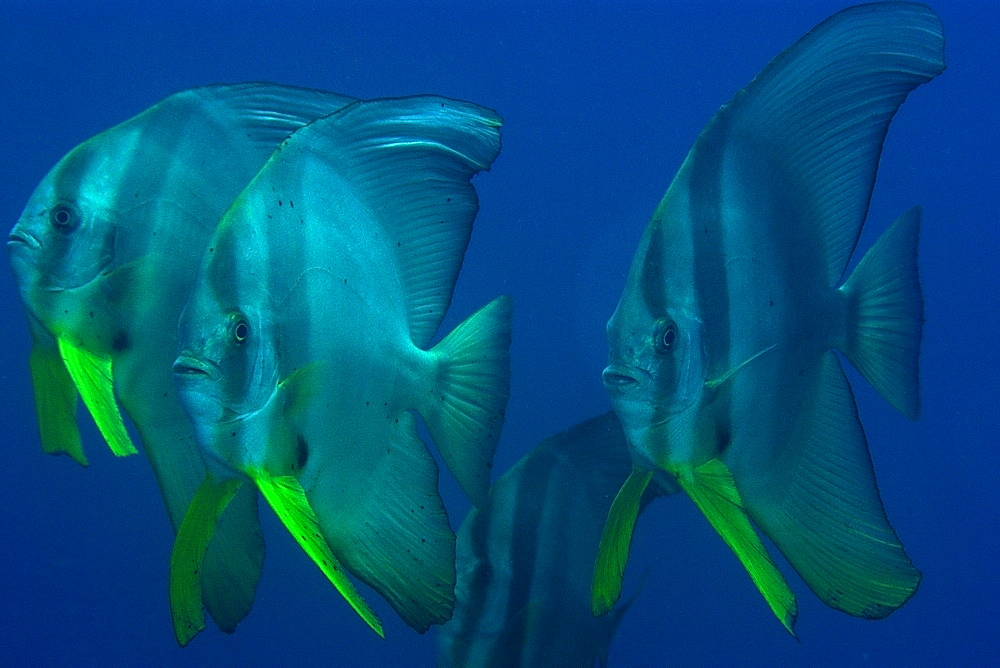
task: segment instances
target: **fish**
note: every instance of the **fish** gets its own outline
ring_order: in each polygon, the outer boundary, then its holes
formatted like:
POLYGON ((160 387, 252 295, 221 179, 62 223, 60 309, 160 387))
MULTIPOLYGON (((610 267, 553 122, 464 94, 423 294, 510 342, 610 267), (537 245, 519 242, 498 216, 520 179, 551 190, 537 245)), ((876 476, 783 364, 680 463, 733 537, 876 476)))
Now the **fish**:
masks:
MULTIPOLYGON (((458 532, 456 606, 453 618, 440 628, 437 641, 439 666, 582 666, 606 665, 609 647, 629 604, 620 605, 610 614, 595 618, 591 611, 591 579, 602 529, 615 495, 633 469, 623 428, 613 411, 590 419, 542 441, 493 484, 487 505, 471 509, 458 532)), ((656 498, 677 492, 676 484, 666 489, 654 483, 646 488, 639 504, 644 508, 656 498)))
MULTIPOLYGON (((284 138, 310 121, 353 102, 353 98, 324 92, 265 83, 202 86, 173 94, 139 114, 83 142, 61 159, 39 183, 9 236, 8 251, 33 340, 30 366, 43 451, 66 455, 87 466, 75 415, 80 397, 115 455, 136 453, 121 411, 130 417, 156 475, 173 529, 178 531, 190 501, 205 474, 190 422, 181 406, 171 376, 177 349, 177 324, 206 244, 222 214, 284 138)), ((232 505, 204 566, 206 608, 223 631, 232 632, 250 609, 262 565, 264 547, 257 515, 257 495, 247 490, 232 505)))
POLYGON ((652 480, 675 480, 738 557, 778 620, 794 635, 797 600, 754 527, 769 538, 810 589, 827 605, 857 617, 879 620, 900 607, 916 592, 921 578, 889 522, 877 488, 871 457, 851 388, 837 350, 905 417, 916 419, 920 408, 918 368, 924 308, 917 264, 920 208, 903 213, 848 273, 868 210, 882 147, 892 117, 910 92, 944 71, 944 37, 940 17, 921 3, 891 2, 850 7, 825 20, 771 62, 711 118, 687 156, 645 230, 632 263, 622 297, 607 327, 610 359, 602 380, 627 436, 634 467, 609 512, 595 569, 592 603, 594 614, 604 614, 619 596, 640 494, 652 480))
POLYGON ((172 551, 170 587, 176 634, 185 639, 202 624, 198 574, 204 546, 234 489, 256 487, 309 556, 370 628, 382 636, 382 623, 356 590, 348 572, 378 592, 409 626, 421 632, 450 618, 454 604, 454 535, 437 488, 438 468, 416 429, 419 413, 449 470, 474 503, 483 503, 488 493, 490 469, 509 394, 510 297, 500 295, 429 347, 448 307, 479 204, 471 177, 489 167, 500 151, 500 119, 493 110, 435 95, 356 102, 303 128, 286 140, 225 213, 207 247, 194 289, 180 319, 180 352, 172 368, 181 399, 192 421, 208 473, 187 514, 172 551))

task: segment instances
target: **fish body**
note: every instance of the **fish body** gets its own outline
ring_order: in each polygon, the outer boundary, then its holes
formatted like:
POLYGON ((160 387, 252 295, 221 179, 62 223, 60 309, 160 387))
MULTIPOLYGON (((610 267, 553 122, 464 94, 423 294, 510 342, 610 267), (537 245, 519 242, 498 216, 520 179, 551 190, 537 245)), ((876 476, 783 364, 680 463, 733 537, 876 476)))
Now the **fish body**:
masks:
MULTIPOLYGON (((601 532, 615 494, 629 476, 632 464, 624 433, 615 413, 603 414, 543 441, 493 484, 487 505, 471 510, 458 533, 456 605, 454 617, 440 629, 438 640, 439 666, 603 666, 616 629, 628 606, 623 604, 604 617, 593 617, 590 604, 590 585, 601 532)), ((641 503, 646 504, 656 496, 676 491, 676 487, 665 490, 650 485, 641 503)))
MULTIPOLYGON (((138 115, 91 138, 68 153, 39 184, 10 235, 8 250, 33 336, 31 367, 43 447, 49 453, 66 453, 86 465, 74 411, 81 396, 115 454, 135 452, 118 408, 131 417, 155 472, 175 531, 179 528, 192 497, 205 475, 190 423, 177 398, 171 370, 177 349, 177 324, 207 242, 223 212, 284 138, 301 126, 352 101, 339 95, 270 84, 238 84, 193 88, 171 96, 138 115)), ((221 628, 231 632, 250 608, 263 559, 263 545, 256 513, 256 495, 248 489, 235 500, 205 564, 206 604, 221 628)))
POLYGON ((619 304, 608 325, 610 355, 603 379, 627 435, 636 468, 610 515, 595 583, 594 609, 600 613, 617 597, 631 532, 629 499, 652 478, 676 480, 736 553, 780 620, 791 632, 796 613, 795 599, 752 526, 766 533, 821 600, 852 615, 882 618, 910 599, 920 579, 885 516, 851 390, 834 350, 840 350, 901 413, 914 419, 919 412, 918 363, 923 314, 916 260, 920 210, 905 212, 848 275, 847 268, 866 216, 882 145, 891 118, 910 91, 944 70, 940 19, 926 6, 909 3, 879 3, 849 8, 826 20, 778 57, 716 114, 696 141, 644 233, 619 304))
MULTIPOLYGON (((259 486, 280 516, 290 508, 316 530, 307 535, 288 527, 363 619, 379 633, 382 626, 342 575, 345 568, 382 594, 408 624, 421 632, 450 616, 454 599, 454 539, 437 488, 437 465, 417 435, 414 413, 420 413, 446 463, 472 499, 482 504, 508 393, 510 301, 501 297, 468 319, 431 349, 430 341, 448 306, 479 202, 469 179, 489 166, 499 151, 499 117, 473 104, 426 96, 356 103, 297 132, 283 144, 227 212, 208 246, 196 286, 181 320, 181 353, 174 366, 176 381, 213 479, 206 489, 230 479, 259 486)), ((174 552, 175 620, 185 626, 185 610, 198 608, 190 574, 198 561, 199 532, 212 532, 215 506, 207 501, 192 512, 191 531, 179 537, 174 552)), ((205 492, 208 501, 222 492, 205 492)))

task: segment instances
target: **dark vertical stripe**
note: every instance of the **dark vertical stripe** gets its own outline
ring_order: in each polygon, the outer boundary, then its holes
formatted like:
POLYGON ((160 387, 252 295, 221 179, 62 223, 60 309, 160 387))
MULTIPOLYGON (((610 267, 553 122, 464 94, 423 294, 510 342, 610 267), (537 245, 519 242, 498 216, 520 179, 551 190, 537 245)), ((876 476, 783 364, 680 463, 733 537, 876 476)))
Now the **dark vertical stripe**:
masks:
POLYGON ((493 570, 490 562, 489 547, 490 526, 493 515, 493 496, 491 495, 486 506, 480 510, 473 519, 469 533, 470 550, 472 557, 479 565, 474 571, 471 582, 467 582, 467 599, 461 602, 460 615, 455 621, 460 624, 458 630, 452 634, 450 654, 453 666, 464 666, 468 664, 469 652, 479 633, 493 576, 493 570))
MULTIPOLYGON (((695 144, 690 165, 689 193, 690 219, 694 259, 694 277, 697 307, 702 326, 700 351, 691 351, 691 354, 703 354, 707 358, 703 371, 708 379, 726 372, 731 364, 732 326, 730 315, 729 279, 724 242, 724 224, 721 206, 723 194, 723 163, 729 131, 729 115, 720 112, 708 125, 695 144)), ((732 420, 732 402, 727 392, 713 399, 713 414, 728 421, 721 429, 727 433, 732 420)), ((728 436, 726 442, 713 444, 719 455, 728 444, 728 436)))
MULTIPOLYGON (((504 627, 505 631, 496 638, 491 656, 505 656, 516 650, 519 657, 524 648, 524 641, 528 631, 526 624, 531 620, 530 609, 532 576, 538 556, 538 534, 549 529, 541 525, 552 476, 557 464, 553 457, 547 453, 544 462, 532 457, 531 465, 521 468, 515 499, 512 520, 514 532, 510 539, 510 554, 512 573, 504 627), (517 617, 516 624, 510 623, 517 617)), ((520 666, 521 660, 510 663, 520 666)))

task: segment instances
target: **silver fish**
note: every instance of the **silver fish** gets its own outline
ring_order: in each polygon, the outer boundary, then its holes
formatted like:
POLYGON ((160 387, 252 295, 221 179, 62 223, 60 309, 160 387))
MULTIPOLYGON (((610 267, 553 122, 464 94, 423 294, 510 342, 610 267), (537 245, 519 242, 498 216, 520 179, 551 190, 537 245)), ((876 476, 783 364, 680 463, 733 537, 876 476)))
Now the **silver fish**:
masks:
MULTIPOLYGON (((440 629, 438 640, 439 666, 581 666, 604 665, 615 632, 629 605, 620 605, 610 614, 597 618, 591 613, 590 586, 601 532, 613 499, 631 471, 631 459, 622 426, 613 412, 589 420, 545 440, 494 483, 486 506, 471 509, 458 534, 456 604, 454 617, 440 629)), ((640 503, 644 506, 658 496, 675 492, 652 484, 646 490, 640 503)))
POLYGON ((174 364, 175 378, 209 471, 176 540, 170 569, 175 628, 181 631, 201 623, 197 574, 203 549, 229 496, 247 482, 260 489, 288 529, 362 618, 381 635, 381 624, 344 573, 348 570, 384 596, 407 623, 421 632, 450 618, 454 602, 454 539, 437 488, 437 465, 417 435, 414 413, 420 414, 449 468, 474 502, 483 503, 488 489, 490 464, 503 419, 509 387, 510 301, 501 297, 474 314, 431 349, 430 342, 447 309, 479 203, 470 177, 489 167, 499 151, 499 117, 482 107, 435 96, 358 102, 293 134, 227 211, 208 246, 196 286, 181 319, 181 353, 174 364))
POLYGON ((595 614, 606 611, 618 597, 639 496, 651 479, 676 480, 738 556, 775 614, 791 633, 796 615, 795 598, 750 522, 770 538, 811 589, 829 606, 866 618, 882 618, 908 601, 921 580, 887 519, 876 486, 871 460, 851 389, 834 350, 839 350, 902 414, 914 419, 919 411, 918 362, 924 309, 916 266, 920 210, 905 212, 847 275, 846 271, 866 217, 882 145, 890 120, 909 92, 944 71, 941 20, 924 5, 892 2, 851 7, 827 19, 775 59, 708 122, 646 228, 618 308, 608 324, 610 355, 603 379, 627 435, 635 466, 610 512, 596 569, 593 602, 595 614))
MULTIPOLYGON (((149 109, 77 146, 53 167, 33 193, 8 242, 11 262, 29 318, 34 344, 30 360, 42 446, 47 453, 66 453, 85 466, 86 462, 74 413, 80 395, 112 450, 119 455, 136 452, 119 412, 118 401, 136 427, 160 486, 173 527, 178 530, 192 496, 205 474, 190 424, 177 398, 170 370, 177 351, 177 323, 206 244, 220 216, 282 140, 302 125, 354 101, 344 96, 284 86, 256 83, 200 87, 174 94, 149 109)), ((209 554, 204 573, 206 605, 221 629, 231 632, 251 608, 264 550, 257 517, 255 493, 242 493, 231 509, 209 554)))

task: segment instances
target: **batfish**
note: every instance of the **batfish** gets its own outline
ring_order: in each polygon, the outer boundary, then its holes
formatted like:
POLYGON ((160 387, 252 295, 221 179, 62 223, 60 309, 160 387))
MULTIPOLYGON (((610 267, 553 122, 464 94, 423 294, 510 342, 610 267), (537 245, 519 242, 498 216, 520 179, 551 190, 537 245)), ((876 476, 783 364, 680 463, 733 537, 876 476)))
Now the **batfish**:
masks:
POLYGON ((510 299, 501 296, 462 323, 431 349, 429 344, 448 307, 479 203, 471 177, 490 166, 500 150, 499 116, 481 107, 438 96, 357 102, 294 133, 278 150, 225 214, 207 248, 195 288, 181 318, 181 351, 174 365, 175 379, 209 471, 178 534, 171 561, 171 594, 177 637, 189 637, 202 623, 198 572, 204 546, 234 490, 257 486, 286 527, 369 626, 381 635, 381 623, 355 590, 347 570, 380 593, 410 626, 420 631, 450 618, 454 603, 454 539, 437 487, 437 465, 417 434, 415 413, 421 416, 448 467, 474 502, 483 503, 488 492, 489 471, 509 392, 510 299))
MULTIPOLYGON (((455 616, 439 630, 438 642, 439 666, 590 666, 606 664, 609 646, 628 605, 619 605, 613 613, 597 618, 592 615, 590 598, 593 569, 602 530, 614 496, 629 475, 633 464, 619 419, 612 412, 591 419, 543 441, 493 484, 487 505, 471 510, 458 533, 456 603, 455 616)), ((655 482, 647 487, 640 502, 643 507, 656 497, 675 492, 677 487, 662 489, 655 482)))
POLYGON ((920 209, 906 211, 848 273, 848 266, 867 214, 882 146, 892 117, 910 91, 943 72, 943 37, 940 19, 925 5, 895 2, 854 6, 830 17, 771 62, 707 123, 644 232, 620 302, 607 327, 611 354, 602 378, 626 432, 635 467, 610 511, 594 576, 594 613, 606 612, 618 597, 639 497, 652 479, 676 480, 739 558, 778 618, 791 633, 796 615, 795 598, 752 525, 769 538, 808 585, 826 604, 855 616, 881 619, 905 603, 916 591, 921 575, 909 560, 883 509, 855 400, 836 351, 840 351, 889 402, 910 419, 919 413, 918 364, 924 306, 916 267, 920 209))
MULTIPOLYGON (((189 421, 178 401, 170 370, 177 351, 177 324, 205 247, 220 217, 281 141, 298 128, 353 101, 345 96, 270 84, 241 84, 200 87, 174 94, 144 112, 80 144, 52 168, 33 193, 8 242, 11 262, 28 315, 34 345, 30 360, 42 446, 47 453, 66 453, 85 466, 86 462, 74 413, 80 396, 112 450, 119 456, 136 452, 119 412, 118 401, 136 426, 159 483, 173 527, 177 529, 205 472, 189 421)), ((265 550, 257 518, 256 494, 249 490, 233 504, 208 555, 204 576, 207 607, 221 628, 230 633, 250 609, 265 550)))

